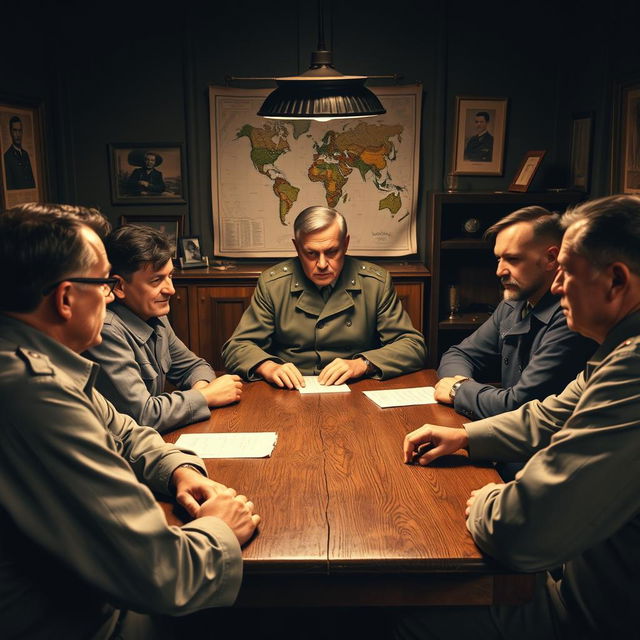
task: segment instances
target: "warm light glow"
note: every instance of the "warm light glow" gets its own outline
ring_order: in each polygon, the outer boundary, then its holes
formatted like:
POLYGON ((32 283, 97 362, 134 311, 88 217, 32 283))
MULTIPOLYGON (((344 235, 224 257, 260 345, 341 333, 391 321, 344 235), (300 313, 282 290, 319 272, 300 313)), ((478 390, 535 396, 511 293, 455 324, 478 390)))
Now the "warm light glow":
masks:
POLYGON ((374 117, 375 114, 369 114, 365 115, 345 116, 338 115, 336 116, 318 117, 303 117, 281 116, 261 116, 266 119, 281 120, 289 121, 294 120, 313 120, 319 122, 327 122, 332 120, 343 119, 358 119, 374 117))

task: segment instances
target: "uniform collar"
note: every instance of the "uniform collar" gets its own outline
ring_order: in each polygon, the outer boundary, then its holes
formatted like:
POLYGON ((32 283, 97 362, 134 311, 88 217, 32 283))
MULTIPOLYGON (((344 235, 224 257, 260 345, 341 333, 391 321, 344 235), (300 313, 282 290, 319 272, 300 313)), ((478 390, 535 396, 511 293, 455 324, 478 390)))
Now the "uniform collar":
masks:
POLYGON ((585 371, 585 377, 588 379, 596 367, 613 351, 624 342, 630 338, 640 335, 640 311, 629 314, 613 327, 603 342, 586 364, 585 371))
MULTIPOLYGON (((527 333, 530 329, 531 325, 531 316, 536 317, 537 320, 544 325, 548 325, 552 320, 559 306, 560 298, 549 291, 547 291, 526 317, 515 322, 511 329, 507 333, 510 335, 515 335, 527 333)), ((505 305, 513 309, 513 313, 517 318, 521 318, 522 313, 527 301, 519 301, 505 300, 505 305)))
POLYGON ((290 288, 291 294, 299 295, 296 307, 306 313, 323 318, 339 313, 354 305, 351 292, 361 291, 360 281, 357 276, 358 270, 356 261, 346 255, 343 268, 335 283, 332 294, 325 304, 317 286, 307 278, 300 262, 297 258, 292 261, 293 275, 290 288))
POLYGON ((108 309, 119 317, 136 340, 141 345, 145 344, 155 332, 154 326, 157 328, 163 324, 162 318, 153 318, 152 324, 143 320, 132 311, 125 305, 115 301, 109 305, 108 309))
MULTIPOLYGON (((36 358, 36 361, 42 361, 42 355, 56 368, 62 370, 78 387, 92 390, 99 366, 78 354, 43 332, 15 318, 0 314, 0 344, 9 343, 12 350, 17 346, 19 350, 23 351, 27 358, 36 358)), ((46 366, 46 362, 41 364, 46 366)))

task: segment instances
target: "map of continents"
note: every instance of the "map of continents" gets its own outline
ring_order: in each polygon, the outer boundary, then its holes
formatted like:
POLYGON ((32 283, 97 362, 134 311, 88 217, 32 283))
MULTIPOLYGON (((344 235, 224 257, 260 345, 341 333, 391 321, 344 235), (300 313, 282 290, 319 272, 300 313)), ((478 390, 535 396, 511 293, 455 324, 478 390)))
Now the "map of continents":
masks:
MULTIPOLYGON (((320 141, 313 139, 308 152, 311 157, 307 172, 308 181, 322 183, 328 207, 336 207, 340 201, 347 202, 348 196, 347 187, 355 169, 362 181, 370 184, 383 195, 378 201, 378 210, 387 210, 393 218, 402 208, 402 194, 407 187, 394 183, 388 166, 396 159, 397 147, 402 141, 403 125, 371 124, 360 122, 338 131, 327 130, 320 141)), ((250 155, 253 166, 258 172, 271 180, 274 194, 277 199, 280 223, 287 225, 287 216, 304 185, 293 185, 278 165, 278 158, 291 151, 289 136, 296 140, 309 131, 310 121, 293 122, 284 121, 273 123, 269 122, 259 127, 245 124, 237 131, 236 140, 248 139, 250 143, 250 155)))

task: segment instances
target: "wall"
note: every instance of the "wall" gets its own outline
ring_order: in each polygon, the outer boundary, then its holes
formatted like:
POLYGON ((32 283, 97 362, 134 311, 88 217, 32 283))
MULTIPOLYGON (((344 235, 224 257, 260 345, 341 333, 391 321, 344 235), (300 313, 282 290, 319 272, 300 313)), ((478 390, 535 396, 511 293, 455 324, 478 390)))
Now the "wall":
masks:
MULTIPOLYGON (((52 199, 98 205, 116 222, 120 215, 151 211, 185 214, 187 231, 201 235, 206 252, 212 254, 207 86, 224 83, 225 75, 250 76, 286 75, 305 70, 316 39, 316 5, 298 0, 283 0, 274 8, 262 2, 206 3, 189 0, 182 5, 161 0, 149 7, 136 3, 93 6, 78 1, 40 5, 40 13, 14 7, 8 24, 30 24, 28 54, 16 57, 0 83, 0 91, 41 97, 47 105, 52 199), (151 207, 113 205, 110 198, 108 143, 137 141, 184 142, 187 150, 188 204, 151 207)), ((509 185, 527 149, 547 149, 547 155, 534 188, 562 187, 566 185, 572 113, 590 110, 596 114, 592 195, 603 195, 608 189, 612 96, 615 81, 640 70, 637 40, 633 33, 635 3, 613 2, 595 18, 577 3, 528 6, 524 15, 514 13, 513 3, 497 2, 487 5, 439 0, 382 2, 375 0, 365 3, 335 3, 332 35, 335 66, 344 73, 383 74, 402 73, 404 81, 424 83, 421 179, 418 226, 420 258, 426 259, 428 229, 427 192, 442 189, 443 177, 450 165, 454 131, 453 112, 456 96, 502 96, 510 98, 504 176, 461 178, 461 187, 476 190, 503 190, 509 185)), ((20 46, 21 36, 19 32, 0 43, 5 59, 20 46)))

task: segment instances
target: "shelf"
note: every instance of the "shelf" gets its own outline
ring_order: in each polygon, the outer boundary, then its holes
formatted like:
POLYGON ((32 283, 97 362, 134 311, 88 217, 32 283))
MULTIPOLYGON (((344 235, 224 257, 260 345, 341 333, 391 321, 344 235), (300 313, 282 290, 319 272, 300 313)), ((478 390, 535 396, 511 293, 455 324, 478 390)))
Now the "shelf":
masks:
POLYGON ((440 246, 442 250, 451 250, 472 249, 470 250, 480 249, 484 250, 489 249, 491 245, 488 241, 478 238, 459 238, 442 241, 440 246))
POLYGON ((452 319, 446 319, 439 322, 438 325, 439 329, 444 330, 474 330, 487 320, 492 315, 487 312, 478 312, 476 313, 462 313, 457 315, 452 319))

